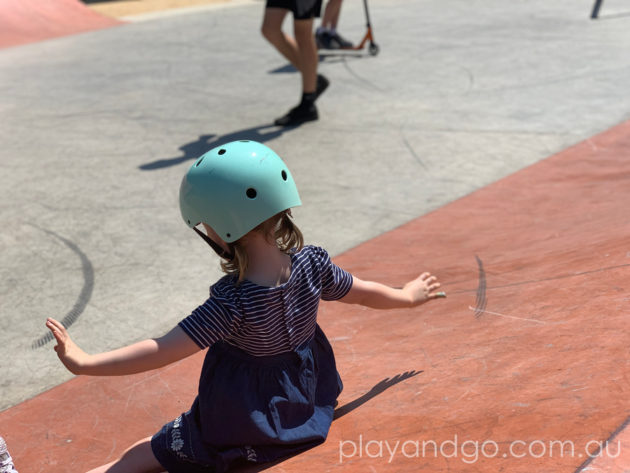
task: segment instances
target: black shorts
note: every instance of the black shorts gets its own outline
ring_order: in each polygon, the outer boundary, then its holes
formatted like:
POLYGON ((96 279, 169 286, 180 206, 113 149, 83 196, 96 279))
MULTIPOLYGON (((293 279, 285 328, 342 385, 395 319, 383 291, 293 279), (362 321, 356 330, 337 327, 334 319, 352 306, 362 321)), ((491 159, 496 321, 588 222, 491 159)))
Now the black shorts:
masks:
POLYGON ((269 8, 280 8, 292 11, 295 20, 312 19, 310 18, 320 17, 320 13, 322 4, 322 0, 267 0, 266 7, 269 8))

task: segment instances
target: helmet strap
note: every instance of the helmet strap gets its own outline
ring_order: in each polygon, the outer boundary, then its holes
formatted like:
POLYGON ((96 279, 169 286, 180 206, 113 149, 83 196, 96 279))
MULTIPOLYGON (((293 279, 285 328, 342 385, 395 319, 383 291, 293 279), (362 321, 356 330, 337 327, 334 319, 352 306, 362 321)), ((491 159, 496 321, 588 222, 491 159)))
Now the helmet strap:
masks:
POLYGON ((217 255, 224 259, 231 260, 234 258, 234 254, 227 251, 208 236, 195 227, 193 227, 193 230, 208 243, 213 250, 217 253, 217 255))

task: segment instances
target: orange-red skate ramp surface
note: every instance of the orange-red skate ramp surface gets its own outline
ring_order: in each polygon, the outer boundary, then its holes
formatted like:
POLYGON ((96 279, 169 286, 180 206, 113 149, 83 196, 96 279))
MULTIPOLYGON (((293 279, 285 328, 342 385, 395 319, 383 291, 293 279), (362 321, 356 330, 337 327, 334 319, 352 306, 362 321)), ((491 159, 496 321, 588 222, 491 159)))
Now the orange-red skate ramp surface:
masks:
POLYGON ((114 26, 122 23, 115 19, 103 16, 93 11, 77 0, 1 0, 0 5, 0 48, 35 42, 47 39, 114 26))
MULTIPOLYGON (((277 472, 477 472, 541 473, 622 472, 630 470, 630 404, 630 316, 630 122, 625 123, 343 254, 334 261, 360 277, 400 285, 425 270, 438 274, 449 297, 412 310, 378 311, 335 303, 322 304, 319 322, 332 342, 345 388, 326 444, 275 465, 249 468, 249 472, 268 468, 277 472)), ((56 473, 84 471, 113 460, 134 442, 153 433, 189 407, 194 399, 203 353, 163 369, 137 376, 109 379, 79 377, 0 414, 0 427, 20 471, 56 473)))

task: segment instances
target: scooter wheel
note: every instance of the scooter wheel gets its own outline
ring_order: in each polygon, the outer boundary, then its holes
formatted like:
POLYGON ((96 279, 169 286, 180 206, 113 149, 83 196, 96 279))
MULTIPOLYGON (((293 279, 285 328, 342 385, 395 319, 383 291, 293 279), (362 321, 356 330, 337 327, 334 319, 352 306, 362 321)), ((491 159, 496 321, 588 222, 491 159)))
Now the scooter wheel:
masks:
POLYGON ((370 55, 375 56, 379 53, 380 49, 378 45, 375 43, 371 42, 369 45, 369 51, 370 55))

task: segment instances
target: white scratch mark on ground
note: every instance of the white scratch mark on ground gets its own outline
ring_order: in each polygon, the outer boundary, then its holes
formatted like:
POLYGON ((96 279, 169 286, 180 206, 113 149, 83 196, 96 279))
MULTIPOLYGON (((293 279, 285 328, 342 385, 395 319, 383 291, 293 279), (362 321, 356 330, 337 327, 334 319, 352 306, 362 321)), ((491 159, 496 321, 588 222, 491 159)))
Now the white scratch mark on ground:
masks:
POLYGON ((532 322, 544 325, 546 325, 546 322, 534 319, 525 318, 493 312, 485 310, 476 309, 469 305, 469 309, 473 311, 477 311, 485 313, 492 315, 519 320, 532 322))
POLYGON ((456 403, 466 396, 470 391, 470 389, 468 389, 467 391, 460 396, 454 401, 456 403))
POLYGON ((334 342, 335 341, 342 341, 351 339, 351 337, 349 336, 338 336, 340 337, 335 337, 330 339, 330 341, 334 342))

